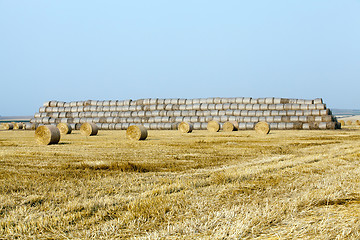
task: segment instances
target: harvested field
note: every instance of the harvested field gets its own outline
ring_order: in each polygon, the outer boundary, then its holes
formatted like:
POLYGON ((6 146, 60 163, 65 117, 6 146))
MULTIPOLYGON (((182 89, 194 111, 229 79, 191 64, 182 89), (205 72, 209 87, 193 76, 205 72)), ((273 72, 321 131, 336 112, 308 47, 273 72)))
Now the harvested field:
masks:
POLYGON ((133 141, 126 139, 126 131, 99 131, 98 136, 86 137, 75 131, 68 135, 63 135, 59 144, 46 146, 38 145, 35 140, 33 131, 0 131, 0 234, 1 238, 62 239, 118 239, 122 238, 153 239, 265 239, 269 238, 280 239, 360 239, 360 127, 355 126, 345 126, 342 130, 290 131, 273 130, 267 135, 259 135, 254 131, 216 132, 198 131, 186 135, 176 131, 149 131, 146 141, 133 141))

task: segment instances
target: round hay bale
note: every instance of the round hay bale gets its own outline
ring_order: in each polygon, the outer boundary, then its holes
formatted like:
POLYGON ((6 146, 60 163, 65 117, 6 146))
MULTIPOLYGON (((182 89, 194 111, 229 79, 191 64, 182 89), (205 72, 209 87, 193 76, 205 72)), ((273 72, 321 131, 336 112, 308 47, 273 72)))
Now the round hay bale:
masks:
POLYGON ((260 134, 265 135, 269 133, 270 131, 270 127, 268 123, 266 122, 258 122, 255 126, 255 131, 260 134))
POLYGON ((238 123, 235 121, 228 121, 224 123, 223 128, 224 131, 227 132, 237 131, 239 127, 238 123))
POLYGON ((185 121, 181 122, 178 126, 178 130, 182 133, 191 133, 193 129, 193 125, 187 122, 183 122, 185 121))
POLYGON ((57 127, 59 130, 61 134, 70 134, 72 132, 72 128, 71 128, 70 124, 62 122, 63 123, 59 123, 57 126, 57 127))
POLYGON ((217 121, 213 120, 211 121, 209 121, 207 125, 207 130, 211 132, 218 132, 220 129, 220 125, 217 121))
POLYGON ((5 123, 4 122, 3 127, 5 130, 10 130, 14 129, 14 124, 12 123, 5 123))
POLYGON ((60 133, 59 129, 55 126, 51 125, 42 125, 37 128, 35 132, 35 138, 38 144, 44 145, 57 144, 60 140, 60 133))
POLYGON ((351 120, 347 120, 349 121, 346 121, 346 125, 349 126, 353 124, 351 120))
POLYGON ((360 120, 356 120, 355 124, 356 122, 356 125, 360 125, 360 120))
POLYGON ((82 134, 86 136, 90 136, 97 135, 98 131, 98 126, 94 123, 83 123, 80 128, 81 135, 82 134))
POLYGON ((133 140, 144 140, 146 139, 148 135, 147 130, 144 126, 138 125, 132 125, 127 128, 126 133, 127 138, 133 140))
POLYGON ((23 123, 15 123, 13 129, 23 129, 23 125, 24 127, 23 123))

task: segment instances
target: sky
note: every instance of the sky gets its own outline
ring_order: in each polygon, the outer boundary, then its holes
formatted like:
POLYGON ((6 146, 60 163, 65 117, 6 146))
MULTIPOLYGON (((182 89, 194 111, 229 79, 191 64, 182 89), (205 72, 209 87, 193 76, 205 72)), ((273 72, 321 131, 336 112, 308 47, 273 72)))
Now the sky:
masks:
POLYGON ((360 109, 360 0, 273 0, 243 1, 239 0, 217 1, 210 0, 174 1, 143 0, 129 1, 112 0, 104 1, 78 1, 0 0, 0 115, 5 116, 33 115, 44 102, 51 100, 67 101, 92 100, 113 100, 151 98, 254 97, 275 97, 311 99, 321 97, 329 108, 360 109))

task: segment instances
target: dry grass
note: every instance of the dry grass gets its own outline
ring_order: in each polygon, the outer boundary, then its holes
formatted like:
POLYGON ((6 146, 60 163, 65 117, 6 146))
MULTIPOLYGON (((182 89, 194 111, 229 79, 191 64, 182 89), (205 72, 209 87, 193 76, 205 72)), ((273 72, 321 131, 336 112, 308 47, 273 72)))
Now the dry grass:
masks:
POLYGON ((125 131, 101 131, 95 137, 85 137, 77 131, 63 137, 58 145, 42 146, 36 144, 33 131, 0 131, 0 238, 41 239, 117 239, 124 238, 135 239, 282 239, 360 239, 360 132, 357 126, 336 131, 273 131, 265 136, 260 136, 253 131, 225 132, 213 133, 206 131, 195 131, 190 135, 184 135, 176 131, 150 131, 146 141, 136 141, 126 140, 125 131))

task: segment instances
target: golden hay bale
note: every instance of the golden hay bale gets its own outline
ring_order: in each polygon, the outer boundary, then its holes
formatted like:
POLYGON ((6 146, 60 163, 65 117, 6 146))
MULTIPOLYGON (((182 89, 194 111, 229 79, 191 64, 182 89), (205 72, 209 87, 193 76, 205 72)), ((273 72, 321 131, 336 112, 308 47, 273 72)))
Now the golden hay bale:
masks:
POLYGON ((80 131, 82 135, 89 136, 97 135, 98 131, 98 126, 94 123, 83 123, 80 128, 80 131))
POLYGON ((182 133, 191 133, 193 129, 193 125, 187 122, 181 122, 178 126, 178 130, 182 133))
POLYGON ((14 125, 14 129, 23 129, 23 123, 15 123, 14 125))
POLYGON ((57 126, 57 127, 60 131, 61 134, 70 134, 72 132, 72 128, 71 128, 70 124, 66 123, 59 123, 57 126))
POLYGON ((220 129, 220 125, 217 121, 213 120, 211 121, 209 121, 207 125, 207 130, 211 132, 218 132, 220 129))
POLYGON ((340 120, 339 123, 342 125, 340 126, 345 126, 345 121, 344 120, 340 120))
POLYGON ((346 121, 346 125, 348 125, 348 126, 353 124, 351 120, 347 120, 349 121, 346 121))
POLYGON ((133 140, 144 140, 146 139, 148 135, 147 130, 144 126, 138 125, 132 125, 127 128, 126 133, 127 138, 133 140))
POLYGON ((5 123, 4 122, 3 127, 5 130, 10 130, 14 129, 14 124, 12 123, 5 123))
POLYGON ((237 131, 238 129, 238 123, 235 121, 228 121, 226 122, 225 122, 223 126, 223 130, 226 132, 237 131))
POLYGON ((38 143, 43 145, 56 144, 60 141, 60 132, 58 128, 54 126, 50 125, 42 125, 37 128, 35 132, 35 136, 36 140, 38 143))
POLYGON ((266 122, 258 122, 255 126, 255 130, 257 133, 265 135, 269 133, 270 131, 270 127, 268 123, 266 122))
POLYGON ((360 125, 360 120, 356 120, 355 124, 356 122, 356 125, 360 125))

